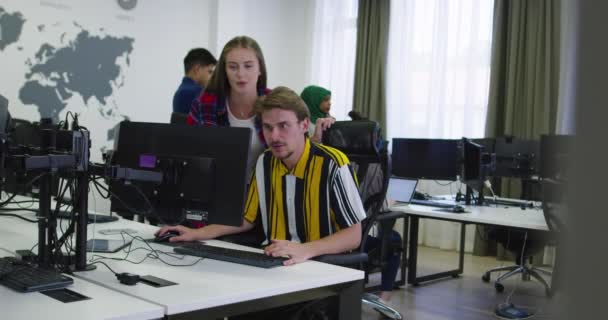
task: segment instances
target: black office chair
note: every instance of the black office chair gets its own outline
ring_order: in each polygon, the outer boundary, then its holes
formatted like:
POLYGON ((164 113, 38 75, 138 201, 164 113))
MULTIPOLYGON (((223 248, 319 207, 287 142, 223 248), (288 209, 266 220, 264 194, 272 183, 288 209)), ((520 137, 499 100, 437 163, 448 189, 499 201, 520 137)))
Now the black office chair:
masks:
MULTIPOLYGON (((380 252, 368 255, 364 249, 370 230, 374 225, 378 225, 380 230, 391 230, 397 217, 392 215, 390 219, 383 219, 383 205, 385 201, 391 167, 390 158, 386 147, 387 143, 381 139, 379 123, 371 121, 342 121, 333 123, 331 128, 323 133, 323 144, 337 148, 346 154, 355 170, 364 207, 367 213, 367 218, 363 221, 362 240, 359 249, 350 253, 319 256, 315 260, 338 265, 354 267, 366 271, 366 282, 368 278, 368 272, 382 267, 383 256, 389 249, 388 232, 380 232, 382 244, 380 252)), ((380 311, 391 319, 403 319, 402 315, 396 310, 382 303, 372 293, 363 293, 362 302, 380 311)))
POLYGON ((563 180, 551 179, 544 178, 542 182, 542 199, 543 213, 547 224, 551 234, 555 235, 556 243, 556 249, 555 264, 553 270, 551 286, 551 292, 554 293, 558 290, 559 284, 559 273, 561 266, 561 256, 559 252, 560 241, 567 241, 569 235, 566 226, 567 222, 565 221, 568 213, 568 208, 566 204, 567 181, 563 180))
POLYGON ((187 120, 188 114, 184 113, 176 112, 172 112, 170 119, 170 124, 180 124, 187 125, 187 120))
MULTIPOLYGON (((516 265, 499 267, 488 270, 482 276, 483 282, 489 282, 491 278, 491 273, 498 272, 507 272, 498 277, 495 283, 495 289, 499 292, 504 292, 504 287, 502 281, 514 275, 521 274, 523 280, 528 280, 532 277, 539 281, 544 286, 546 295, 551 297, 552 293, 551 287, 541 275, 545 275, 551 277, 551 272, 533 266, 533 256, 541 252, 549 241, 549 238, 545 232, 537 231, 528 231, 502 227, 489 228, 487 232, 488 238, 495 241, 503 246, 505 250, 512 252, 515 256, 516 265)), ((521 199, 531 199, 532 195, 524 190, 532 192, 533 188, 522 188, 521 199)))
POLYGON ((485 282, 489 282, 491 277, 491 273, 498 272, 507 272, 499 277, 495 282, 495 289, 499 292, 504 292, 504 287, 502 281, 517 274, 521 274, 523 280, 529 280, 530 276, 534 278, 544 285, 546 295, 551 297, 552 293, 551 287, 541 275, 551 276, 551 272, 532 266, 532 256, 544 249, 547 239, 543 232, 514 230, 503 228, 496 228, 489 231, 489 238, 494 239, 503 245, 505 249, 514 253, 516 260, 516 265, 493 268, 485 272, 481 279, 485 282))

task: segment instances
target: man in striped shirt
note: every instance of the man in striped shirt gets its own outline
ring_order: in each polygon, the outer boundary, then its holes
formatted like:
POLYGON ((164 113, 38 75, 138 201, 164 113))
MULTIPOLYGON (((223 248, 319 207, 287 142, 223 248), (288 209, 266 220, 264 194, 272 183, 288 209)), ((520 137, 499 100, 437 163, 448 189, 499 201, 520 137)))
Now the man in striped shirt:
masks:
POLYGON ((247 231, 253 228, 255 223, 261 223, 266 236, 265 254, 276 256, 286 256, 291 257, 283 263, 289 265, 305 261, 319 255, 340 253, 355 249, 361 244, 361 222, 366 216, 347 157, 336 149, 311 142, 307 135, 309 123, 309 111, 302 99, 293 91, 284 87, 277 87, 256 103, 256 115, 261 118, 264 137, 269 147, 259 158, 252 176, 245 208, 244 223, 239 227, 212 225, 199 229, 190 229, 182 226, 164 227, 156 233, 161 234, 169 230, 177 230, 181 235, 171 238, 171 242, 212 239, 224 235, 247 231))

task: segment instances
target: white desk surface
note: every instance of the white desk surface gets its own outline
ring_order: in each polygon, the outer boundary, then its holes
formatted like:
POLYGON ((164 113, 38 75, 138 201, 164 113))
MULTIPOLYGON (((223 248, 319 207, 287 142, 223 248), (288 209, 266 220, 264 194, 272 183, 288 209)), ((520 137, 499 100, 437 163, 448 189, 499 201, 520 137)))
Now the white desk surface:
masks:
MULTIPOLYGON (((178 285, 156 288, 142 283, 132 286, 120 284, 114 275, 103 265, 97 264, 97 270, 76 273, 77 277, 134 297, 163 306, 168 315, 226 305, 251 300, 354 281, 363 279, 365 274, 361 271, 312 261, 286 267, 282 266, 269 269, 260 268, 208 259, 203 260, 192 266, 179 267, 166 265, 160 261, 149 258, 140 264, 136 264, 106 259, 102 260, 117 272, 128 272, 140 275, 151 275, 178 283, 178 285)), ((0 223, 1 246, 11 251, 30 247, 37 242, 37 225, 13 218, 1 218, 12 219, 11 223, 0 223)), ((118 221, 88 226, 88 238, 122 239, 121 235, 102 235, 98 232, 103 229, 130 228, 138 231, 136 235, 147 239, 152 238, 157 227, 122 219, 118 221)), ((180 255, 180 259, 162 255, 164 260, 174 264, 187 265, 200 258, 180 255)), ((141 261, 149 252, 145 250, 141 249, 130 252, 128 259, 132 261, 141 261)), ((249 248, 220 241, 212 240, 207 244, 233 247, 249 248)), ((171 247, 158 244, 151 244, 155 248, 173 254, 171 247)), ((108 257, 123 258, 127 254, 122 251, 112 254, 96 254, 108 257)), ((142 242, 136 240, 133 247, 147 247, 142 242)), ((22 213, 25 217, 31 213, 22 213)))
MULTIPOLYGON (((20 320, 43 319, 77 320, 96 319, 115 319, 130 320, 163 318, 164 310, 161 306, 149 303, 139 299, 131 297, 74 277, 74 284, 67 288, 71 290, 86 296, 92 299, 68 303, 64 303, 38 292, 26 293, 18 292, 0 285, 0 310, 2 319, 20 320)), ((12 256, 9 252, 0 249, 0 256, 12 256)))
POLYGON ((466 213, 455 213, 443 211, 439 208, 428 206, 409 204, 394 204, 390 209, 394 211, 399 211, 407 213, 423 218, 429 218, 450 220, 460 222, 467 222, 479 224, 485 224, 521 228, 535 230, 548 231, 548 227, 541 209, 531 208, 522 209, 518 207, 494 206, 464 206, 466 213))

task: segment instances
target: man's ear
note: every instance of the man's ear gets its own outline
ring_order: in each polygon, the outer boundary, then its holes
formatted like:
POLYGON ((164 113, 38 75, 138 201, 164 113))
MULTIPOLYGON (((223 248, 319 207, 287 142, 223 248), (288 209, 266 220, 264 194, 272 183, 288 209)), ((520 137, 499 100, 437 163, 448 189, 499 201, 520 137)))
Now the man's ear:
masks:
POLYGON ((304 131, 304 132, 308 132, 308 131, 310 125, 310 121, 308 117, 301 121, 303 127, 302 127, 304 131))

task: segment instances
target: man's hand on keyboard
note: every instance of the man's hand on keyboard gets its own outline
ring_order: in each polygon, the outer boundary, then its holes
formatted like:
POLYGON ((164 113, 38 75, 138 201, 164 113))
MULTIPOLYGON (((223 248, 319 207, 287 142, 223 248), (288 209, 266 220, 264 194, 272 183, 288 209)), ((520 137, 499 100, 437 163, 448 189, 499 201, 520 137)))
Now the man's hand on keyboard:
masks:
POLYGON ((289 257, 289 259, 284 261, 283 264, 285 266, 303 262, 311 258, 311 254, 308 249, 308 245, 285 240, 272 240, 272 243, 268 246, 264 248, 265 254, 275 257, 289 257))

